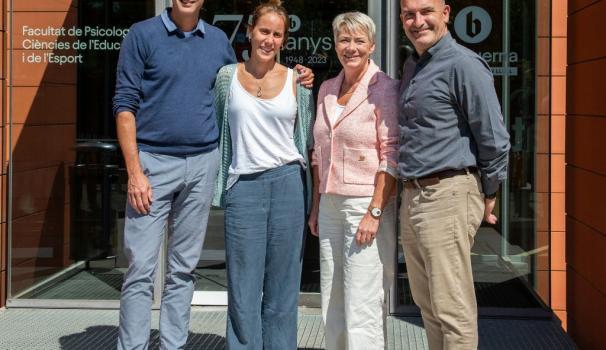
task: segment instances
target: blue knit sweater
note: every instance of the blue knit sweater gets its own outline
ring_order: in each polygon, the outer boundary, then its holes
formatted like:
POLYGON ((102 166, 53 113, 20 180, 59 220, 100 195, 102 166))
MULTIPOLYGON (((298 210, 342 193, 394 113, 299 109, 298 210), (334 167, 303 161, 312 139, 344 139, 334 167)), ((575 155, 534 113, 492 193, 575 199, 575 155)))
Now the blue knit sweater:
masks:
POLYGON ((236 61, 232 47, 223 31, 200 20, 192 35, 184 35, 170 19, 170 9, 166 9, 162 15, 134 24, 123 41, 118 62, 116 90, 113 102, 114 115, 122 111, 130 111, 136 115, 137 141, 139 149, 148 152, 172 155, 182 155, 202 153, 217 148, 219 133, 216 122, 213 90, 216 76, 220 68, 236 61))

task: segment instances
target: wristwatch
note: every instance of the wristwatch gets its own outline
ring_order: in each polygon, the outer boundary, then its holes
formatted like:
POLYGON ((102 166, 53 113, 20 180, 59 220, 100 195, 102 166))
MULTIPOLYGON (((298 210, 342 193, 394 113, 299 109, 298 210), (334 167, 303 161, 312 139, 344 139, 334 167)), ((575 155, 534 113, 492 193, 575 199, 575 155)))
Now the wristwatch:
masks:
POLYGON ((372 217, 376 219, 380 218, 382 214, 382 210, 380 208, 376 207, 369 207, 369 211, 372 217))
POLYGON ((497 194, 495 191, 494 193, 490 194, 485 194, 485 198, 488 199, 492 199, 496 198, 497 194))

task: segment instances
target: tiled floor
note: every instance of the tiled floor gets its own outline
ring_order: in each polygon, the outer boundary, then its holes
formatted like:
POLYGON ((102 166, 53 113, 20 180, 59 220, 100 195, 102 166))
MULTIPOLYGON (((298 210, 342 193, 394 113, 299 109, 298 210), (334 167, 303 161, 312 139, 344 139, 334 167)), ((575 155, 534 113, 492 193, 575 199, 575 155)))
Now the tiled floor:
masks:
MULTIPOLYGON (((0 311, 0 350, 50 350, 54 349, 79 350, 115 349, 118 314, 117 310, 9 309, 0 311)), ((555 350, 576 349, 575 345, 554 321, 543 320, 481 319, 480 324, 480 349, 513 350, 555 350)), ((189 337, 186 349, 198 349, 209 350, 225 348, 224 328, 226 315, 224 308, 194 308, 191 319, 189 337)), ((426 349, 426 339, 420 318, 410 317, 400 318, 390 317, 388 324, 388 349, 426 349)), ((298 339, 299 349, 323 349, 324 337, 319 310, 302 308, 299 317, 298 339)), ((151 349, 158 349, 159 334, 157 330, 158 312, 154 311, 152 315, 151 349)))

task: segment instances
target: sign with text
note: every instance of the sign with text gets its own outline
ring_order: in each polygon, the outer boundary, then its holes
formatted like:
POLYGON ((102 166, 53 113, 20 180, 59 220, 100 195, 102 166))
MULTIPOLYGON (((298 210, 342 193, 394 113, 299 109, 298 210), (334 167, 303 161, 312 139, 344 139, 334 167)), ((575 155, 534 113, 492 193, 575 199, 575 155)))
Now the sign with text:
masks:
POLYGON ((83 56, 83 51, 119 51, 121 42, 128 32, 128 28, 91 26, 51 27, 53 26, 39 27, 28 25, 23 25, 21 29, 21 34, 23 38, 20 44, 24 50, 33 50, 50 51, 52 52, 26 51, 21 52, 21 59, 23 63, 48 63, 62 65, 84 63, 83 56))
POLYGON ((451 19, 453 23, 451 32, 458 42, 476 52, 490 65, 492 71, 495 76, 517 76, 519 73, 520 53, 512 46, 509 51, 504 51, 502 42, 503 34, 503 14, 502 1, 489 1, 463 1, 457 2, 451 13, 451 19))
MULTIPOLYGON (((336 76, 342 68, 334 51, 334 43, 332 29, 332 21, 336 15, 349 11, 360 11, 366 13, 368 9, 368 0, 360 0, 328 2, 321 0, 307 0, 305 1, 290 1, 285 4, 289 14, 290 25, 288 29, 288 37, 284 44, 279 58, 280 62, 290 67, 300 64, 313 69, 316 81, 313 89, 317 91, 324 80, 336 76)), ((248 26, 251 21, 255 5, 247 2, 213 2, 205 2, 203 16, 206 21, 217 26, 225 31, 233 46, 239 61, 246 61, 250 55, 250 44, 246 35, 248 26)))

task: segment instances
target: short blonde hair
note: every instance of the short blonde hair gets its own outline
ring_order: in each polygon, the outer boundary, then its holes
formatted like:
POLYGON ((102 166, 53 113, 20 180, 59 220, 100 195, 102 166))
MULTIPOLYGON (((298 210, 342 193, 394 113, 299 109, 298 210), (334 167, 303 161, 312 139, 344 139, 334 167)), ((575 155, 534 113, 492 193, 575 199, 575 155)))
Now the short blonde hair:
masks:
POLYGON ((343 29, 348 32, 352 33, 360 31, 366 33, 370 42, 375 43, 376 27, 373 20, 366 14, 359 12, 346 12, 336 16, 332 23, 334 39, 336 42, 338 36, 343 29))

